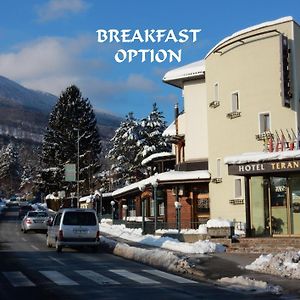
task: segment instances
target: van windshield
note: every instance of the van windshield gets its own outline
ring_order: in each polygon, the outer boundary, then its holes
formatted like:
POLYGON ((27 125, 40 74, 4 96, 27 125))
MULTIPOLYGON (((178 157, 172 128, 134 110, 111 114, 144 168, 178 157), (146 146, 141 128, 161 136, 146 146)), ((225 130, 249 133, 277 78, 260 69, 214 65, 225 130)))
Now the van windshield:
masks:
POLYGON ((66 212, 63 219, 63 224, 66 225, 77 225, 94 226, 97 224, 95 216, 95 214, 91 212, 80 212, 74 211, 76 212, 66 212))

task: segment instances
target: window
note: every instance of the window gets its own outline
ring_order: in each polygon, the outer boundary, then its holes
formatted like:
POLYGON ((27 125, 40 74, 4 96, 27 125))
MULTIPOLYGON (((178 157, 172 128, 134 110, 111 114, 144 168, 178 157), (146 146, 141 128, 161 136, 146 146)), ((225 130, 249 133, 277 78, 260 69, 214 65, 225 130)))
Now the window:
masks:
POLYGON ((219 101, 219 87, 218 83, 215 83, 214 86, 214 101, 219 101))
POLYGON ((154 214, 155 206, 155 201, 152 199, 150 199, 150 216, 154 216, 155 212, 154 214))
POLYGON ((217 159, 217 163, 216 168, 217 166, 216 176, 217 178, 221 178, 222 177, 221 174, 221 159, 219 158, 217 159))
POLYGON ((270 131, 270 114, 268 113, 262 113, 260 114, 259 115, 259 127, 260 133, 264 133, 265 132, 270 131))
POLYGON ((237 198, 241 198, 242 196, 242 180, 240 179, 235 179, 235 193, 234 197, 237 198))
POLYGON ((75 211, 77 212, 66 212, 64 216, 63 223, 65 225, 74 225, 81 226, 79 225, 88 226, 95 226, 97 223, 97 221, 94 213, 90 212, 79 212, 75 211))
POLYGON ((239 94, 240 93, 236 92, 232 94, 232 112, 235 112, 240 110, 240 105, 239 94))
POLYGON ((161 202, 159 205, 159 210, 158 208, 159 214, 160 216, 164 216, 165 214, 165 206, 164 202, 161 202))

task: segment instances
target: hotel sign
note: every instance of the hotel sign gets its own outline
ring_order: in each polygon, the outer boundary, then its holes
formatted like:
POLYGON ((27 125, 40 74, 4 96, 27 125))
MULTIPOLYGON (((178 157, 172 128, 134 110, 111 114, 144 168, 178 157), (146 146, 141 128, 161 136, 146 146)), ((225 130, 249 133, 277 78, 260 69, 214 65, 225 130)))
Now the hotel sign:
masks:
POLYGON ((253 162, 245 164, 242 164, 228 165, 228 174, 231 175, 240 175, 244 176, 251 175, 256 175, 266 173, 275 173, 292 172, 299 171, 300 173, 300 160, 281 160, 283 161, 257 162, 253 162))

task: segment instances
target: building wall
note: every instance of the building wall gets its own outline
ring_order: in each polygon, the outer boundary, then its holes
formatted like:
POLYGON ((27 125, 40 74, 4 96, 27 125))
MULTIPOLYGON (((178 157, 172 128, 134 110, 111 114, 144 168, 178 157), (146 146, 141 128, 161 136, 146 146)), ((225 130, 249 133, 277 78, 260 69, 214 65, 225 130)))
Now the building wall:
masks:
MULTIPOLYGON (((210 183, 209 189, 211 205, 211 218, 221 217, 245 222, 245 210, 244 205, 234 205, 229 203, 234 197, 235 179, 239 178, 243 181, 243 177, 228 176, 227 166, 224 165, 223 160, 225 156, 235 155, 246 152, 263 151, 263 141, 257 141, 255 137, 259 132, 259 113, 270 113, 271 119, 271 131, 289 128, 293 128, 296 132, 297 117, 294 106, 288 108, 283 106, 281 50, 281 39, 278 32, 254 37, 241 43, 236 43, 223 49, 223 53, 211 53, 206 59, 206 82, 208 103, 214 99, 214 86, 217 82, 219 86, 219 97, 220 105, 215 108, 208 108, 208 137, 209 169, 213 178, 217 177, 217 159, 221 159, 221 173, 222 183, 210 183), (241 116, 233 119, 227 118, 227 114, 231 112, 232 93, 236 92, 239 94, 241 116)), ((244 37, 251 34, 261 32, 265 30, 276 29, 291 38, 292 21, 265 28, 245 34, 244 37)), ((241 198, 244 199, 244 190, 241 198)))
POLYGON ((184 109, 186 117, 185 118, 185 161, 207 160, 208 156, 208 147, 207 124, 207 107, 206 86, 204 80, 196 80, 192 81, 189 81, 184 84, 184 109))

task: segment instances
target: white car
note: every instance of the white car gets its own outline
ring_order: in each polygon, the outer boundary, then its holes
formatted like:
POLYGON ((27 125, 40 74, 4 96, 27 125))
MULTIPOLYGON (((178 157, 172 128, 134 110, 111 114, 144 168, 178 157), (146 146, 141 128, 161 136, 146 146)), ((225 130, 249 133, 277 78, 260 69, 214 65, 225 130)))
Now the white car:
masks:
POLYGON ((21 229, 23 232, 24 233, 28 232, 30 230, 47 230, 47 224, 49 219, 49 215, 46 212, 42 211, 28 211, 22 220, 21 225, 21 229))
POLYGON ((47 246, 50 247, 55 246, 57 252, 61 252, 63 247, 67 247, 90 246, 97 250, 100 244, 100 240, 99 223, 95 210, 91 209, 66 208, 58 211, 53 220, 53 221, 48 224, 47 237, 47 246))

